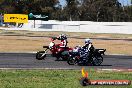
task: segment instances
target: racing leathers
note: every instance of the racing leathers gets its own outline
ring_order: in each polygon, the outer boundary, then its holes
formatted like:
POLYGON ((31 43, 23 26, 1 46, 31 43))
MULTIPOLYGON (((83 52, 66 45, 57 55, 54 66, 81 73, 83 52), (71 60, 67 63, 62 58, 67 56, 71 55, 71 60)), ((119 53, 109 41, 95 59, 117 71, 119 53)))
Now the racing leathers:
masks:
POLYGON ((62 52, 66 49, 68 41, 67 43, 67 40, 61 40, 61 43, 59 45, 59 51, 58 49, 59 52, 58 53, 62 52))
POLYGON ((68 47, 67 46, 67 42, 68 44, 67 40, 68 39, 64 40, 61 40, 61 43, 58 45, 62 48, 68 47))
POLYGON ((91 44, 87 44, 84 46, 82 46, 79 52, 80 52, 80 56, 81 60, 86 59, 88 59, 90 48, 94 46, 91 44))
MULTIPOLYGON (((61 40, 61 43, 57 45, 59 46, 58 49, 58 54, 57 52, 58 58, 57 59, 61 58, 59 57, 62 52, 65 51, 66 47, 67 49, 67 43, 68 43, 67 39, 63 39, 65 40, 61 40)), ((59 37, 58 40, 60 40, 59 37)))

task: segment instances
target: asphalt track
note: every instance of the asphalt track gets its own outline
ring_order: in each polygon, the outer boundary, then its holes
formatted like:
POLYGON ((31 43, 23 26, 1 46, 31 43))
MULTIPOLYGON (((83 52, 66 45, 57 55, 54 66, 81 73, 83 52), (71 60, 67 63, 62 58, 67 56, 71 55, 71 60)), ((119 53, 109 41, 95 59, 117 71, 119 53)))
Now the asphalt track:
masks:
MULTIPOLYGON (((53 57, 49 56, 45 58, 45 60, 37 60, 35 59, 35 54, 34 53, 0 53, 0 68, 18 68, 19 70, 21 67, 22 69, 35 69, 35 68, 39 68, 39 69, 81 69, 82 68, 82 66, 78 66, 78 65, 68 65, 66 61, 55 61, 56 58, 53 58, 53 57)), ((85 67, 85 68, 114 68, 132 69, 132 56, 123 56, 123 55, 105 55, 105 56, 103 56, 104 57, 104 61, 101 66, 83 66, 83 67, 85 67)))

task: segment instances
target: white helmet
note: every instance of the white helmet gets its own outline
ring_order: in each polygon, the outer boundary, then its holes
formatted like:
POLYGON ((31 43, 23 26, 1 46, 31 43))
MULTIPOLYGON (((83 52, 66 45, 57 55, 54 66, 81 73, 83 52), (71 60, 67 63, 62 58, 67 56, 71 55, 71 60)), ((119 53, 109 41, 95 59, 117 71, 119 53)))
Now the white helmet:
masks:
POLYGON ((91 39, 85 39, 85 44, 91 44, 92 43, 91 39))

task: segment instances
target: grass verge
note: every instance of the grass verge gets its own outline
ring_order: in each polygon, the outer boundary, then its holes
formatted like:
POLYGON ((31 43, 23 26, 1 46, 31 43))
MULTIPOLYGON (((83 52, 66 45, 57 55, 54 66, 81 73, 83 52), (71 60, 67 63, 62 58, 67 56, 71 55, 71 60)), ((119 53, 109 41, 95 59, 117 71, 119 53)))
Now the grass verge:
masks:
MULTIPOLYGON (((79 80, 82 76, 81 75, 81 71, 77 70, 0 70, 0 87, 3 88, 83 88, 80 84, 79 81, 79 80)), ((128 72, 98 72, 93 69, 87 69, 87 70, 89 73, 89 78, 93 80, 100 79, 107 79, 126 80, 132 80, 132 73, 128 72)), ((132 85, 128 85, 130 86, 96 86, 98 88, 132 88, 132 85)), ((84 88, 94 88, 96 87, 94 86, 88 86, 84 88)))

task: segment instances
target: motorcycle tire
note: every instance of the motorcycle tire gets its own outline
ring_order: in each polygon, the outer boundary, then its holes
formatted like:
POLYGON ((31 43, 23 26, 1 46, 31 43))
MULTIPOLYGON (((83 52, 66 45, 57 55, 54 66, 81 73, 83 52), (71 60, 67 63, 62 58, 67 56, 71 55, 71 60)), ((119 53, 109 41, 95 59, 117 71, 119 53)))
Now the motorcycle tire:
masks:
POLYGON ((36 58, 37 60, 41 60, 45 58, 46 56, 46 55, 45 51, 40 51, 36 53, 36 58))
POLYGON ((70 57, 67 61, 68 64, 71 65, 75 65, 75 59, 71 58, 70 57))
POLYGON ((93 58, 93 65, 98 66, 100 66, 101 65, 103 61, 103 57, 101 56, 96 56, 94 57, 93 58))

